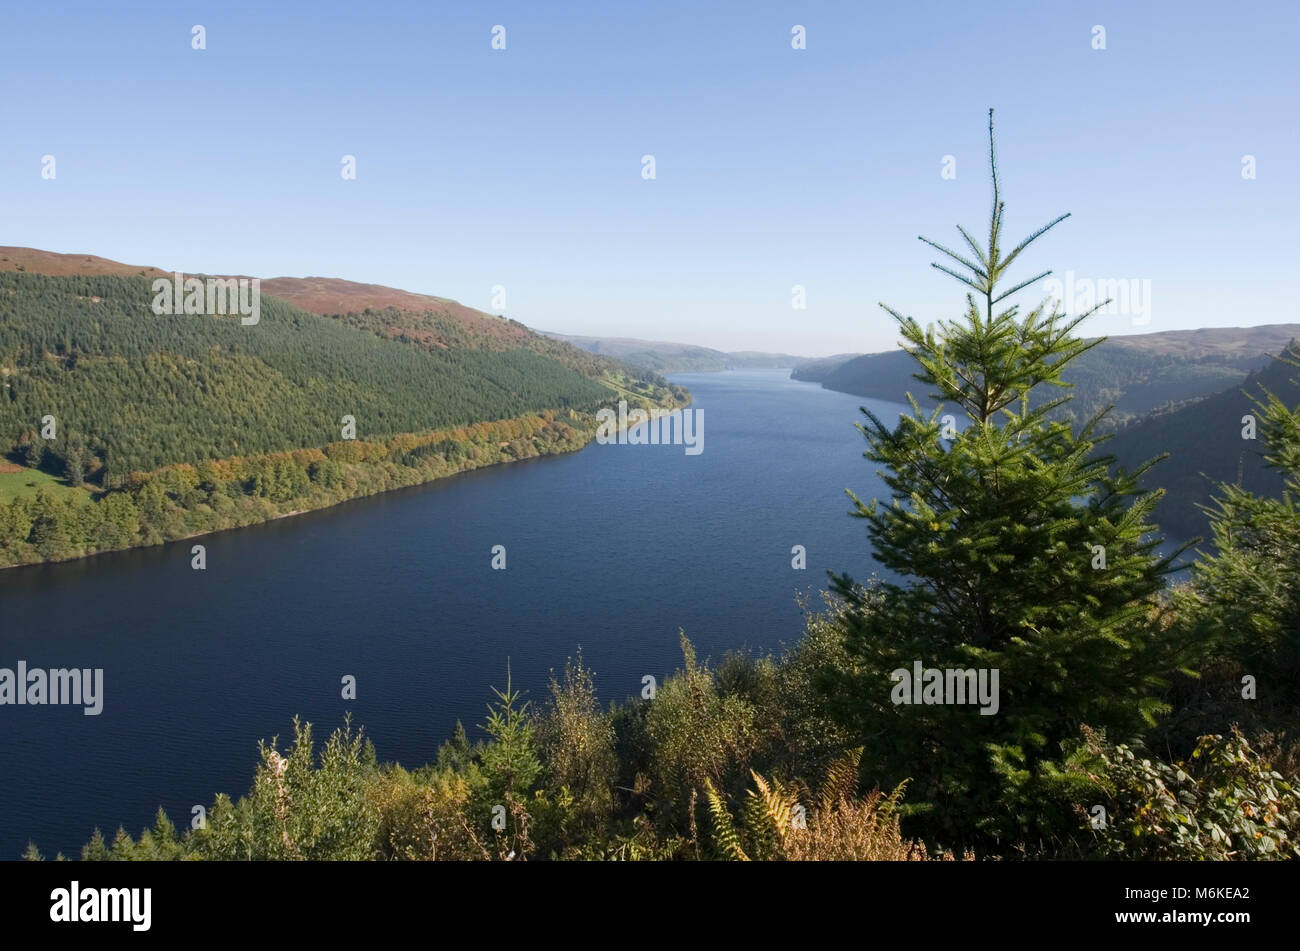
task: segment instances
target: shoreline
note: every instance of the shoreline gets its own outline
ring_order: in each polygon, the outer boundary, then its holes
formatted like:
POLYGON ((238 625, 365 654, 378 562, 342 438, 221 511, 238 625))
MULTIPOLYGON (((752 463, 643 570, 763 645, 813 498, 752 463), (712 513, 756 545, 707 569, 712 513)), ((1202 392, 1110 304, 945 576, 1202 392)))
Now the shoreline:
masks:
MULTIPOLYGON (((456 470, 403 484, 388 485, 371 491, 356 491, 339 498, 295 508, 291 511, 272 514, 240 523, 116 547, 108 547, 69 555, 0 565, 0 571, 68 563, 104 555, 156 547, 264 524, 328 509, 344 503, 372 497, 399 490, 424 486, 470 472, 527 460, 566 455, 582 451, 595 442, 598 429, 594 422, 583 420, 583 427, 569 426, 584 437, 580 445, 554 448, 526 455, 482 461, 467 458, 456 470)), ((673 409, 684 409, 694 404, 692 395, 682 405, 654 406, 670 413, 673 409)), ((508 420, 486 421, 459 428, 517 422, 526 417, 516 417, 508 420)), ((267 455, 287 455, 304 452, 323 452, 318 446, 267 455)), ((397 440, 414 434, 399 434, 388 439, 397 440)), ((92 505, 104 504, 102 500, 96 500, 92 505)), ((212 460, 217 464, 231 460, 212 460)), ((625 398, 623 394, 615 392, 616 397, 625 398)), ((541 412, 559 413, 558 409, 541 412)), ((429 435, 453 431, 443 430, 429 435)), ((621 425, 620 432, 629 427, 621 425)), ((186 463, 178 465, 197 465, 186 463)))

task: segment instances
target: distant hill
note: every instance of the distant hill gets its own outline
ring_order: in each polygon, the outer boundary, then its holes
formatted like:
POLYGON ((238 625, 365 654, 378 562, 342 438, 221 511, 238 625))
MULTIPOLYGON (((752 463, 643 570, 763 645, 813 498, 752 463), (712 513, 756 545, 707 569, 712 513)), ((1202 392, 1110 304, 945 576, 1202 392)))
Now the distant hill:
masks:
POLYGON ((854 353, 844 353, 826 357, 809 359, 796 364, 791 375, 792 379, 810 382, 824 382, 829 375, 848 362, 866 355, 854 353))
POLYGON ((788 354, 757 351, 732 351, 727 353, 727 369, 763 369, 790 368, 807 359, 807 358, 788 354))
POLYGON ((11 271, 57 276, 78 275, 98 276, 102 275, 159 277, 168 276, 167 272, 151 266, 135 266, 88 254, 65 254, 24 247, 0 246, 0 272, 11 271))
POLYGON ((220 311, 156 314, 153 281, 166 273, 93 256, 0 248, 0 567, 64 559, 185 538, 299 513, 489 465, 580 449, 597 434, 596 412, 614 402, 670 408, 688 403, 690 394, 649 370, 622 364, 445 299, 341 280, 277 278, 262 282, 256 322, 220 311))
MULTIPOLYGON (((307 312, 342 320, 352 327, 430 350, 483 350, 502 352, 514 349, 529 350, 593 378, 611 375, 629 375, 651 385, 664 385, 641 364, 625 364, 612 357, 602 357, 529 329, 522 323, 480 311, 450 299, 378 285, 325 277, 277 277, 261 279, 261 293, 279 298, 307 312)), ((89 254, 66 254, 30 248, 0 246, 0 271, 55 276, 169 277, 172 273, 156 267, 130 265, 89 254)), ((207 272, 192 271, 186 276, 207 277, 207 272)), ((244 277, 249 275, 209 275, 216 277, 244 277)))
MULTIPOLYGON (((1247 392, 1258 396, 1262 384, 1292 405, 1300 403, 1300 389, 1292 381, 1300 371, 1270 358, 1300 336, 1300 324, 1282 324, 1245 328, 1206 328, 1110 338, 1077 360, 1065 373, 1074 397, 1064 416, 1079 421, 1114 403, 1109 427, 1116 433, 1104 448, 1130 469, 1163 452, 1171 455, 1147 476, 1148 487, 1165 487, 1166 493, 1155 514, 1163 530, 1179 539, 1208 534, 1208 520, 1196 506, 1208 503, 1217 483, 1240 480, 1248 490, 1274 495, 1282 488, 1279 476, 1261 464, 1262 443, 1241 440, 1242 417, 1253 410, 1247 392)), ((805 362, 794 369, 792 378, 821 383, 826 388, 869 398, 901 402, 909 391, 924 403, 925 389, 914 377, 916 362, 901 350, 877 354, 843 355, 805 362)))
POLYGON ((786 354, 751 351, 726 352, 696 345, 628 338, 580 336, 546 332, 547 336, 579 347, 589 352, 615 358, 626 363, 663 373, 672 372, 708 372, 729 369, 751 369, 792 367, 807 360, 803 357, 786 354))
POLYGON ((549 335, 534 331, 518 321, 488 314, 446 298, 417 294, 388 287, 328 278, 279 278, 264 279, 261 284, 263 293, 273 295, 313 313, 338 319, 353 327, 431 351, 448 350, 481 350, 500 352, 518 349, 529 350, 593 378, 611 375, 625 375, 659 386, 666 382, 651 367, 592 352, 549 335))
MULTIPOLYGON (((371 311, 396 311, 409 314, 435 314, 473 334, 526 346, 531 333, 524 325, 482 312, 446 298, 414 293, 380 285, 360 283, 334 278, 311 277, 301 278, 277 277, 261 280, 262 293, 276 296, 310 312, 330 316, 371 311)), ((418 327, 407 328, 418 333, 418 327)))
POLYGON ((1262 352, 1277 353, 1284 349, 1290 341, 1300 335, 1300 324, 1288 323, 1247 327, 1209 328, 1169 331, 1137 335, 1114 336, 1109 339, 1109 343, 1148 352, 1194 359, 1211 356, 1252 356, 1262 352))
MULTIPOLYGON (((1215 328, 1113 337, 1078 359, 1064 374, 1073 387, 1073 399, 1062 415, 1080 422, 1113 403, 1109 425, 1116 428, 1151 412, 1205 397, 1243 383, 1249 374, 1268 363, 1267 352, 1278 352, 1294 337, 1300 337, 1300 324, 1289 324, 1244 328, 1215 328)), ((811 362, 795 367, 792 378, 821 383, 826 388, 871 398, 901 402, 909 392, 924 402, 928 394, 913 375, 917 368, 914 360, 901 350, 811 362)))
POLYGON ((1147 487, 1164 487, 1167 495, 1157 506, 1156 519, 1166 532, 1179 537, 1208 536, 1208 519, 1196 506, 1209 503, 1218 482, 1238 483, 1256 494, 1278 495, 1283 484, 1279 473, 1264 466, 1260 455, 1266 450, 1262 440, 1249 441, 1242 438, 1244 415, 1257 413, 1247 394, 1260 398, 1262 386, 1292 406, 1300 404, 1299 369, 1271 358, 1260 371, 1251 374, 1240 384, 1176 410, 1152 415, 1122 428, 1103 448, 1129 469, 1163 452, 1170 456, 1146 475, 1147 487))
POLYGON ((160 317, 152 314, 149 277, 64 276, 0 273, 0 453, 20 452, 47 413, 58 421, 57 436, 45 445, 47 463, 56 474, 67 468, 71 454, 81 454, 104 487, 129 472, 152 470, 166 465, 324 446, 339 439, 341 416, 354 416, 364 437, 377 438, 510 418, 549 409, 593 412, 614 396, 600 381, 522 347, 499 353, 482 350, 429 351, 382 338, 269 296, 261 298, 261 320, 255 327, 243 327, 238 319, 212 316, 160 317))
MULTIPOLYGON (((453 300, 384 286, 323 277, 277 277, 261 279, 261 292, 278 297, 306 311, 328 316, 389 309, 412 313, 436 312, 474 331, 494 338, 523 341, 529 332, 522 326, 462 305, 453 300)), ((13 271, 53 276, 86 275, 168 277, 172 273, 156 267, 129 265, 93 255, 56 253, 32 248, 0 246, 0 272, 13 271)), ((193 272, 195 276, 204 276, 207 272, 193 272)), ((212 275, 243 277, 248 275, 212 275)))
POLYGON ((0 457, 21 453, 42 416, 52 414, 59 420, 59 437, 44 447, 48 467, 60 474, 72 456, 83 457, 97 485, 129 472, 240 455, 318 447, 338 438, 338 417, 354 414, 364 433, 375 438, 511 418, 550 410, 589 413, 613 399, 682 400, 686 394, 651 371, 622 364, 444 298, 331 278, 275 278, 261 280, 263 319, 254 329, 220 317, 160 318, 151 312, 151 280, 171 274, 156 267, 129 265, 89 254, 62 254, 28 248, 0 247, 0 457))

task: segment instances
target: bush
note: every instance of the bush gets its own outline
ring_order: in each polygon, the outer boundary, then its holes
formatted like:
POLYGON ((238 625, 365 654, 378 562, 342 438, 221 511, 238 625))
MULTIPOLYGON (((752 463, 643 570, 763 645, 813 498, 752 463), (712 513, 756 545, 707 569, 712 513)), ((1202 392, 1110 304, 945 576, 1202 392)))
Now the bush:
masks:
POLYGON ((1208 735, 1201 737, 1188 763, 1168 764, 1126 745, 1110 746, 1100 734, 1088 733, 1086 750, 1110 795, 1106 825, 1096 831, 1098 852, 1105 857, 1154 860, 1300 859, 1300 794, 1295 777, 1285 778, 1252 748, 1236 729, 1230 736, 1208 735))
POLYGON ((707 665, 697 665, 695 650, 683 633, 681 640, 685 667, 667 680, 658 690, 646 713, 646 730, 653 744, 652 774, 653 792, 662 812, 680 832, 691 816, 692 792, 698 793, 708 782, 725 789, 741 787, 756 743, 755 707, 740 694, 720 695, 713 675, 707 665))

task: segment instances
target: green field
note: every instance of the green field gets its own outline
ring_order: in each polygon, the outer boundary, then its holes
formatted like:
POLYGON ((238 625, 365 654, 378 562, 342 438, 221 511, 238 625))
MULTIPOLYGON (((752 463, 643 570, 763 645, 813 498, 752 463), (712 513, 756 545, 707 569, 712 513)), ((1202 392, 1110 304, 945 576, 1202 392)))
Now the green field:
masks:
POLYGON ((86 491, 70 487, 62 480, 38 470, 24 468, 17 472, 0 471, 0 502, 7 502, 18 498, 33 497, 42 489, 50 493, 72 493, 86 491))

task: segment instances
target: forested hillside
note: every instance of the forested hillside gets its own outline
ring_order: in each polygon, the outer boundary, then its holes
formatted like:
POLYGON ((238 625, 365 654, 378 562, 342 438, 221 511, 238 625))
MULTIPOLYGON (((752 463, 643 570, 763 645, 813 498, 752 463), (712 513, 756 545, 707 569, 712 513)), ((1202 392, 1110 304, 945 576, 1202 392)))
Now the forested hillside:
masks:
POLYGON ((809 382, 823 382, 830 374, 843 365, 865 355, 856 353, 843 353, 802 361, 795 364, 791 374, 792 379, 809 382))
MULTIPOLYGON (((1263 340, 1258 350, 1224 352, 1169 349, 1131 343, 1132 338, 1111 338, 1078 359, 1062 377, 1073 386, 1071 403, 1058 412, 1058 417, 1080 423, 1111 404, 1115 407, 1105 426, 1114 427, 1163 407, 1199 398, 1243 382, 1249 373, 1267 363, 1263 340)), ((900 350, 837 361, 833 358, 796 367, 792 378, 821 383, 825 388, 876 399, 904 402, 907 392, 924 402, 928 392, 914 380, 915 362, 906 352, 900 350)), ((1058 390, 1034 395, 1038 404, 1061 395, 1058 390)), ((1273 350, 1285 344, 1284 338, 1273 350)))
MULTIPOLYGON (((1114 408, 1103 427, 1117 427, 1154 411, 1208 396, 1244 382, 1248 374, 1268 363, 1267 353, 1280 351, 1300 330, 1300 324, 1178 331, 1109 338, 1074 362, 1062 377, 1073 386, 1073 399, 1057 416, 1079 423, 1112 404, 1114 408)), ((923 402, 928 394, 914 379, 915 362, 902 350, 847 358, 831 357, 796 366, 791 377, 821 384, 828 389, 903 404, 908 391, 923 402)), ((1057 397, 1059 391, 1034 395, 1038 402, 1057 397)))
MULTIPOLYGON (((588 376, 630 375, 658 385, 664 382, 645 367, 634 368, 608 355, 604 357, 537 332, 517 321, 479 311, 451 299, 378 285, 325 277, 276 277, 261 280, 261 291, 311 313, 343 320, 352 326, 430 349, 528 350, 553 359, 588 376)), ((0 246, 0 272, 70 276, 171 277, 170 273, 155 267, 129 265, 92 255, 56 253, 33 248, 0 246)))
MULTIPOLYGON (((1291 379, 1298 373, 1273 359, 1300 333, 1300 325, 1284 324, 1245 328, 1214 328, 1109 338, 1071 363, 1061 377, 1070 384, 1071 401, 1052 415, 1078 425, 1113 403, 1113 409, 1100 428, 1116 435, 1104 448, 1130 469, 1166 451, 1171 456, 1148 481, 1166 490, 1155 511, 1160 527, 1180 539, 1208 533, 1208 521, 1200 506, 1208 503, 1218 482, 1238 482, 1251 491, 1274 496, 1282 489, 1281 476, 1263 465, 1258 441, 1241 440, 1242 417, 1253 410, 1249 394, 1260 398, 1261 386, 1287 398, 1300 395, 1291 379)), ((916 361, 902 349, 885 353, 826 358, 797 365, 791 377, 864 397, 903 402, 908 392, 924 402, 928 391, 914 377, 916 361)), ((1067 391, 1042 391, 1031 396, 1031 405, 1038 405, 1067 391)))
POLYGON ((695 345, 629 338, 578 336, 548 332, 546 336, 592 353, 614 358, 624 363, 661 373, 678 372, 711 372, 732 369, 749 369, 793 367, 806 359, 788 354, 753 351, 728 352, 695 345))
POLYGON ((1155 519, 1166 532, 1185 538, 1197 535, 1208 536, 1209 521, 1199 506, 1209 504, 1220 483, 1233 483, 1259 495, 1278 497, 1283 487, 1282 473, 1264 465, 1262 435, 1255 426, 1255 438, 1243 438, 1243 432, 1250 433, 1250 424, 1242 418, 1259 416, 1253 399, 1264 399, 1264 391, 1272 392, 1289 405, 1300 403, 1300 389, 1295 382, 1300 370, 1282 361, 1270 358, 1264 367, 1240 383, 1214 395, 1174 411, 1158 413, 1124 427, 1103 448, 1131 469, 1153 456, 1167 452, 1170 456, 1147 480, 1167 491, 1156 507, 1155 519))
POLYGON ((244 327, 237 318, 197 316, 158 317, 150 311, 150 282, 143 278, 0 275, 0 361, 5 397, 0 403, 0 440, 6 448, 20 449, 37 437, 42 417, 54 415, 58 434, 44 449, 62 465, 76 452, 95 458, 88 465, 106 487, 132 470, 148 470, 168 464, 321 446, 340 438, 342 416, 354 415, 360 437, 379 437, 505 418, 546 409, 594 410, 611 392, 596 381, 530 351, 422 350, 354 331, 343 323, 304 312, 272 297, 263 297, 260 323, 244 327))
POLYGON ((149 277, 57 276, 0 272, 0 566, 67 558, 247 524, 502 461, 581 448, 595 432, 594 410, 626 398, 631 405, 682 405, 689 395, 651 373, 623 367, 527 331, 489 339, 441 313, 409 314, 392 309, 326 318, 264 294, 257 324, 244 325, 238 316, 156 316, 149 277), (393 327, 442 329, 439 342, 390 332, 393 327))

